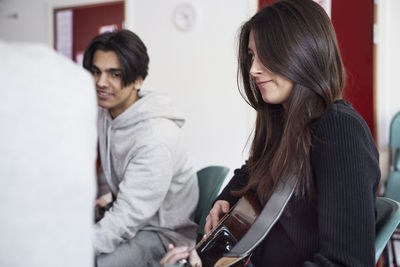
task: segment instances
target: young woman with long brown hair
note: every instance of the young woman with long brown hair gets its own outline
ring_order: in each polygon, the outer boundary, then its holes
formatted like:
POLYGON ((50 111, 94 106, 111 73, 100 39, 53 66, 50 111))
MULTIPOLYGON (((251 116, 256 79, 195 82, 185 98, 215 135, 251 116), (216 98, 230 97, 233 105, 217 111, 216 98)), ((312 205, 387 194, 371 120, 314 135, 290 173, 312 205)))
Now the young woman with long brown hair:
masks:
POLYGON ((375 214, 375 196, 380 177, 378 162, 378 153, 373 139, 366 123, 350 104, 341 98, 345 80, 345 72, 331 21, 322 8, 312 0, 281 0, 261 10, 242 26, 239 39, 238 80, 245 99, 257 112, 256 124, 249 159, 241 169, 236 170, 234 176, 217 199, 207 219, 205 228, 206 234, 216 225, 221 216, 230 209, 246 191, 253 191, 262 205, 267 202, 279 183, 286 182, 291 175, 295 175, 297 182, 295 191, 284 212, 267 236, 256 248, 250 260, 256 266, 374 266, 375 214))

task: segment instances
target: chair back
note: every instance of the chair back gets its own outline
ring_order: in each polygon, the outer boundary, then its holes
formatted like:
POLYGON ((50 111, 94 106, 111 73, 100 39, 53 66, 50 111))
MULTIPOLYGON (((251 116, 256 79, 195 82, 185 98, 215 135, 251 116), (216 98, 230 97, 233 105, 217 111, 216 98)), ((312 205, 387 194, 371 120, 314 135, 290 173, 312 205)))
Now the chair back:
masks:
POLYGON ((387 197, 397 201, 400 202, 400 171, 393 171, 389 173, 386 180, 385 193, 385 197, 387 197))
POLYGON ((396 201, 389 198, 383 197, 377 197, 376 202, 377 217, 376 222, 376 228, 375 251, 375 258, 377 264, 379 258, 383 251, 390 238, 400 222, 400 204, 396 201))
POLYGON ((390 171, 400 171, 400 112, 399 112, 392 118, 390 126, 389 143, 389 155, 390 167, 390 171))
POLYGON ((194 217, 194 221, 199 225, 198 232, 199 237, 204 235, 204 227, 206 218, 219 191, 229 171, 229 168, 222 166, 209 166, 202 169, 197 172, 199 189, 199 200, 195 212, 194 217))

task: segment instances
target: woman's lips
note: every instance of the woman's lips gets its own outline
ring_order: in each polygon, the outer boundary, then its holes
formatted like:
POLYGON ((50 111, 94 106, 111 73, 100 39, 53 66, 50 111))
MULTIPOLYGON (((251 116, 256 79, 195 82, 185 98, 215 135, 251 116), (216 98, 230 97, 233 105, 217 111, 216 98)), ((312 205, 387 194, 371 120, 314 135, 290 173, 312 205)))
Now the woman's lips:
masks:
POLYGON ((263 87, 272 81, 270 80, 267 81, 257 82, 256 83, 259 88, 263 87))

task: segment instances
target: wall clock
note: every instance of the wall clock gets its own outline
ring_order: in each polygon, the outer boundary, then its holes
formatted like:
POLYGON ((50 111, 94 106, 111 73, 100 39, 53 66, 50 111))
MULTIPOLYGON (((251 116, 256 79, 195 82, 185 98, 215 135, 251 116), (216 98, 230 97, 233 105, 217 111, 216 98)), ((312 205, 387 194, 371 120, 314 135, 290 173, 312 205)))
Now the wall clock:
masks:
POLYGON ((196 10, 194 6, 192 4, 188 3, 182 3, 178 5, 174 11, 173 18, 174 23, 177 28, 182 31, 189 31, 194 27, 196 20, 196 10))

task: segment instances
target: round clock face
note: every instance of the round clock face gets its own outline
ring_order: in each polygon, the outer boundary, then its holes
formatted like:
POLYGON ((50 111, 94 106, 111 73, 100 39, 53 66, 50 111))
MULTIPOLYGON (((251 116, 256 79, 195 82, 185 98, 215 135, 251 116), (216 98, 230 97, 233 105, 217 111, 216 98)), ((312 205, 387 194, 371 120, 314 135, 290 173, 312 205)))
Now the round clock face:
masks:
POLYGON ((194 6, 188 3, 185 3, 181 4, 175 9, 173 19, 175 24, 177 28, 183 31, 188 31, 192 29, 195 23, 196 17, 196 11, 194 6))

